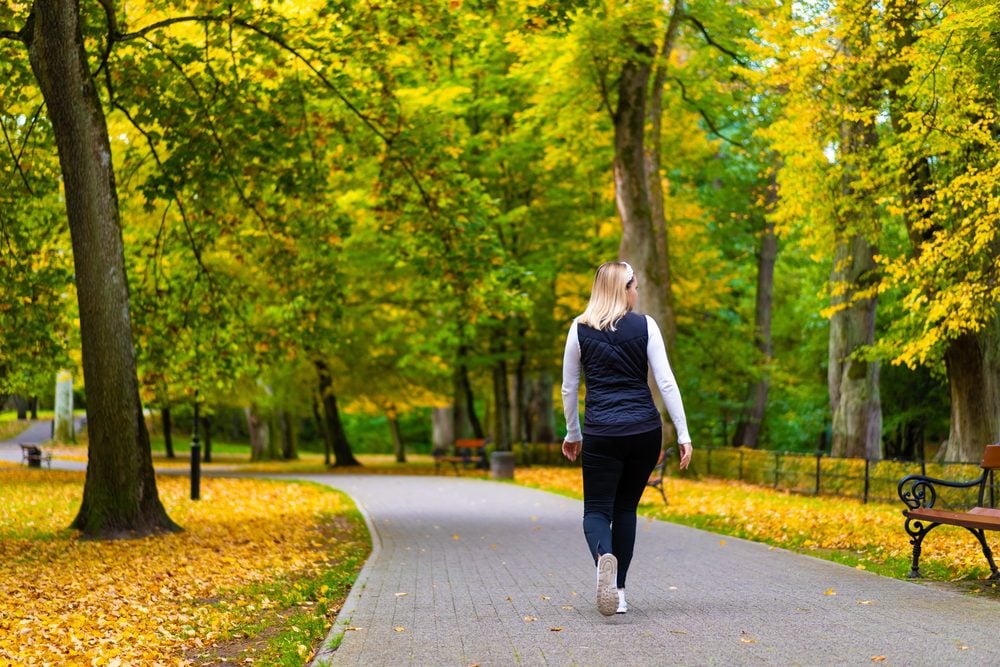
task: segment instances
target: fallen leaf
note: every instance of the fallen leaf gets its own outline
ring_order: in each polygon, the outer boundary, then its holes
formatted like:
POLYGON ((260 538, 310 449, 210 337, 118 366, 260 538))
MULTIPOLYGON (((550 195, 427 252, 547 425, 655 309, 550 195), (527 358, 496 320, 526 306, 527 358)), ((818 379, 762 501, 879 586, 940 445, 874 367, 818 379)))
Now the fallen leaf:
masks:
POLYGON ((393 628, 395 632, 400 633, 405 631, 405 627, 401 626, 397 626, 393 628))
POLYGON ((864 605, 870 605, 874 602, 870 600, 862 600, 857 602, 859 603, 857 604, 864 605))
POLYGON ((550 627, 550 631, 555 632, 560 632, 564 629, 561 627, 550 627))
POLYGON ((570 611, 574 609, 574 607, 570 605, 563 605, 562 604, 561 609, 568 611, 570 611))
POLYGON ((537 620, 537 617, 531 616, 524 616, 523 619, 526 622, 532 622, 537 620))
POLYGON ((836 591, 832 588, 828 588, 823 594, 829 596, 833 596, 837 595, 836 591))
POLYGON ((871 661, 876 662, 883 662, 887 659, 885 655, 880 655, 878 656, 873 656, 871 657, 871 661))
POLYGON ((452 537, 453 540, 459 540, 460 538, 458 534, 454 534, 452 537))
POLYGON ((684 630, 674 629, 669 631, 674 634, 688 635, 688 632, 684 630))
POLYGON ((401 597, 409 595, 408 594, 408 592, 398 592, 394 595, 397 597, 401 597))
POLYGON ((719 546, 725 546, 726 544, 726 540, 720 540, 719 544, 721 545, 719 546))
POLYGON ((546 600, 546 601, 550 599, 550 597, 548 596, 542 595, 541 598, 542 600, 546 600))

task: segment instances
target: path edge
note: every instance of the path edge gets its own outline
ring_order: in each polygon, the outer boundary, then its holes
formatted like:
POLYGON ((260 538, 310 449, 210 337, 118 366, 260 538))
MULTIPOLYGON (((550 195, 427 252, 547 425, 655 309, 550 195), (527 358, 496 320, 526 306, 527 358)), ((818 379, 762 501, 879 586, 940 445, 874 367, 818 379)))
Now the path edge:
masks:
MULTIPOLYGON (((368 529, 372 544, 371 553, 359 572, 357 577, 345 602, 311 662, 309 667, 329 667, 339 644, 336 639, 343 635, 349 623, 374 564, 378 559, 381 549, 381 537, 365 506, 355 497, 348 493, 362 517, 368 529)), ((324 481, 323 483, 342 492, 347 493, 337 487, 332 483, 324 481)))

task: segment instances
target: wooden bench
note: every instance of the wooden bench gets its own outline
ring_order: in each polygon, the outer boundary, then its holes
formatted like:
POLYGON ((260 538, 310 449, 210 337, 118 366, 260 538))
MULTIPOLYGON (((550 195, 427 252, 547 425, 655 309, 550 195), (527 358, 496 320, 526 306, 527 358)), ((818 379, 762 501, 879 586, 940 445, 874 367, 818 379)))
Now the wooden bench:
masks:
POLYGON ((898 495, 907 507, 902 513, 906 518, 904 527, 913 546, 912 566, 908 575, 911 579, 920 577, 919 562, 922 541, 931 530, 940 525, 951 525, 965 528, 977 538, 992 572, 990 579, 1000 579, 1000 574, 984 535, 987 530, 1000 531, 1000 509, 995 508, 994 487, 994 471, 1000 468, 1000 443, 986 446, 981 464, 982 472, 978 478, 966 482, 941 480, 917 474, 906 476, 898 484, 898 495), (978 498, 976 506, 966 511, 954 511, 934 508, 939 494, 938 487, 965 489, 978 487, 978 498))
POLYGON ((656 465, 651 473, 646 485, 655 489, 660 492, 664 505, 668 504, 663 484, 664 484, 665 471, 670 454, 673 450, 672 446, 662 452, 656 465))
POLYGON ((442 464, 451 464, 456 474, 460 474, 459 463, 465 468, 473 466, 484 469, 488 467, 486 460, 485 449, 488 439, 456 439, 454 445, 454 454, 449 455, 443 448, 436 448, 432 453, 435 464, 435 474, 439 473, 442 464))
POLYGON ((51 468, 52 452, 42 450, 40 446, 36 444, 29 444, 19 443, 22 455, 22 463, 26 463, 28 467, 35 467, 40 468, 42 463, 45 462, 50 470, 51 468))

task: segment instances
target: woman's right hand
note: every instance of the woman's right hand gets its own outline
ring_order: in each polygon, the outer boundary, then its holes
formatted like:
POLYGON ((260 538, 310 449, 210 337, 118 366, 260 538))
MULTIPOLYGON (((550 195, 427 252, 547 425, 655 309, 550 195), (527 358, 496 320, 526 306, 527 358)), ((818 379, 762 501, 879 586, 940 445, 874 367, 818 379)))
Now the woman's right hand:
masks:
POLYGON ((578 441, 572 442, 565 439, 562 445, 562 452, 567 459, 572 462, 576 460, 582 448, 582 441, 578 441))

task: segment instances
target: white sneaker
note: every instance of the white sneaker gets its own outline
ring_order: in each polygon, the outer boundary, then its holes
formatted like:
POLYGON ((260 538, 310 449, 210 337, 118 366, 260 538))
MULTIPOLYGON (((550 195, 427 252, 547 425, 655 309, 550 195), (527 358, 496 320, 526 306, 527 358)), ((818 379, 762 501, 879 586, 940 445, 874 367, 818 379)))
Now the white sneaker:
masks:
POLYGON ((597 563, 597 608, 602 615, 610 616, 615 615, 619 600, 616 586, 617 572, 617 559, 613 554, 607 553, 600 556, 597 563))
POLYGON ((618 601, 618 606, 616 612, 618 614, 623 614, 627 613, 628 609, 625 597, 625 590, 626 589, 622 588, 617 589, 618 601))

